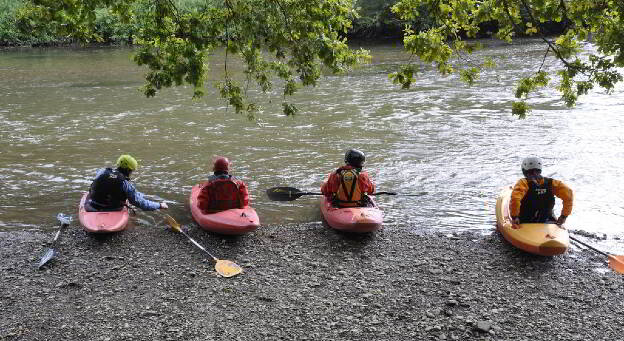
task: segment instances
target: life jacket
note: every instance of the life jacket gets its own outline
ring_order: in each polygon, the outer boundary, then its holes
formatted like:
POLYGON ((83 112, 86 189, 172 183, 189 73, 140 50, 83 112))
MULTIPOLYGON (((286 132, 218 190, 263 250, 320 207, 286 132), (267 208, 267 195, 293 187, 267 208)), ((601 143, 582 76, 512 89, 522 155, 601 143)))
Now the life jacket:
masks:
POLYGON ((555 198, 552 187, 552 179, 548 178, 543 178, 545 182, 541 185, 539 185, 534 181, 528 180, 529 189, 521 202, 521 207, 519 217, 521 223, 544 223, 550 220, 554 220, 553 211, 555 203, 555 198))
POLYGON ((88 206, 88 211, 94 210, 97 211, 112 211, 121 210, 127 198, 123 188, 124 181, 128 180, 124 174, 111 168, 106 168, 99 176, 95 178, 90 187, 88 206))
POLYGON ((358 179, 359 177, 359 171, 354 168, 352 169, 341 169, 337 170, 340 180, 340 184, 337 192, 334 197, 334 205, 341 207, 351 207, 362 206, 363 198, 358 179))
POLYGON ((220 175, 218 176, 213 176, 209 177, 209 181, 202 187, 202 191, 207 191, 209 199, 209 207, 200 207, 201 211, 214 212, 235 208, 243 208, 243 199, 240 194, 239 190, 239 186, 234 177, 230 175, 220 175))

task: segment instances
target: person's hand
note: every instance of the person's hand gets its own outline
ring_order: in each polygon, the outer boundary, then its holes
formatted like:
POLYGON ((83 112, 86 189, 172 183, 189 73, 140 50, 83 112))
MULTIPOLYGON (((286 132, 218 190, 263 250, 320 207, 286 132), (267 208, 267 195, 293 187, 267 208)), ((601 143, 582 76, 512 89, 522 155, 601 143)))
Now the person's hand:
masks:
POLYGON ((168 204, 167 206, 166 202, 161 202, 160 205, 160 209, 168 209, 168 204))
POLYGON ((520 228, 520 221, 519 217, 516 217, 512 219, 512 228, 516 229, 520 228))
POLYGON ((559 227, 563 227, 562 226, 565 222, 567 218, 568 217, 564 215, 560 215, 556 222, 556 223, 559 227))

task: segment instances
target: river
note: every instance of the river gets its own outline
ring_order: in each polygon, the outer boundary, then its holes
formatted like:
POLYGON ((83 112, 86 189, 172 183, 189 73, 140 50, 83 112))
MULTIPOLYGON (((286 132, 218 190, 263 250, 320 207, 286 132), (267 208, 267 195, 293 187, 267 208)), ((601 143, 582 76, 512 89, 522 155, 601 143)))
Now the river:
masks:
MULTIPOLYGON (((469 229, 488 233, 495 228, 495 199, 501 188, 514 183, 521 176, 520 163, 524 156, 536 155, 544 159, 544 175, 565 181, 575 192, 574 211, 567 224, 570 228, 606 235, 610 241, 624 236, 624 190, 620 185, 624 176, 624 87, 619 84, 611 96, 597 90, 581 98, 577 106, 567 109, 554 89, 545 89, 530 100, 535 109, 524 121, 510 115, 515 77, 535 71, 540 65, 545 47, 532 41, 511 45, 495 44, 478 53, 500 58, 499 65, 482 76, 476 85, 469 87, 455 77, 442 77, 426 65, 411 90, 399 90, 386 76, 409 57, 396 45, 366 46, 374 57, 372 63, 341 76, 325 75, 314 88, 303 89, 291 100, 301 108, 295 118, 282 115, 280 89, 261 99, 262 110, 255 121, 234 113, 210 88, 203 99, 192 101, 190 87, 168 88, 149 100, 138 91, 145 70, 132 63, 130 48, 8 50, 0 52, 0 182, 0 231, 52 229, 58 211, 76 215, 78 201, 98 168, 112 165, 120 153, 130 153, 140 161, 135 182, 141 192, 171 201, 169 213, 185 224, 192 223, 186 203, 191 186, 209 175, 213 156, 222 154, 233 160, 233 173, 248 182, 252 199, 266 230, 274 224, 320 223, 318 197, 304 197, 292 202, 270 202, 263 191, 273 186, 286 185, 317 192, 325 174, 341 165, 345 150, 352 147, 366 152, 366 166, 380 190, 420 196, 378 197, 385 214, 385 234, 397 229, 456 231, 469 229)), ((153 224, 149 214, 139 214, 134 224, 153 224)), ((221 70, 223 57, 217 54, 212 69, 221 70)), ((545 68, 553 68, 557 62, 548 58, 545 68)))

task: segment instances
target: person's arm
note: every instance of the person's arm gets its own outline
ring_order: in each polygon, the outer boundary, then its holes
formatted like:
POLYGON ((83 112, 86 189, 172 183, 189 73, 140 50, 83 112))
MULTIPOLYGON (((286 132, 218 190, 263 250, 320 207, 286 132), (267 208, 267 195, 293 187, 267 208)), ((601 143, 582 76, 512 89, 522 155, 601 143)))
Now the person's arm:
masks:
POLYGON ((361 172, 360 175, 360 185, 362 189, 362 192, 370 194, 375 193, 376 188, 375 184, 371 181, 369 176, 367 172, 361 172))
POLYGON ((156 210, 162 208, 167 208, 166 203, 160 203, 153 201, 144 198, 144 194, 136 190, 134 185, 128 181, 124 181, 123 186, 124 191, 130 203, 146 211, 151 211, 156 210))
POLYGON ((324 195, 329 196, 333 195, 333 193, 337 192, 338 188, 338 180, 339 178, 336 172, 332 172, 329 176, 327 181, 323 183, 321 187, 321 191, 324 195))
POLYGON ((243 181, 239 181, 238 186, 239 184, 239 194, 242 199, 242 201, 243 207, 248 206, 250 201, 249 196, 248 190, 246 185, 243 181))
POLYGON ((558 221, 557 219, 557 224, 559 225, 563 224, 572 211, 573 205, 573 191, 567 186, 563 182, 556 180, 552 180, 553 194, 559 198, 563 201, 563 206, 558 221))
POLYGON ((203 211, 206 211, 209 206, 210 208, 210 199, 209 190, 208 186, 206 182, 201 188, 197 198, 197 202, 196 204, 199 209, 203 211))
POLYGON ((522 200, 526 194, 529 188, 526 179, 522 179, 518 180, 513 189, 511 196, 509 207, 511 217, 515 220, 519 217, 521 205, 522 200))

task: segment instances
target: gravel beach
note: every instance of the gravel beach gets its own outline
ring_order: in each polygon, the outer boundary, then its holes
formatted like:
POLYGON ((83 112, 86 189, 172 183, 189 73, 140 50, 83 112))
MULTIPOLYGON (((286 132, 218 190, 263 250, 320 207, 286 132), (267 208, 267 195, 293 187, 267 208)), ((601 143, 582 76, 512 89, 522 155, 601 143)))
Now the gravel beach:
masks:
POLYGON ((264 226, 253 233, 238 237, 226 237, 210 234, 189 223, 185 227, 189 234, 219 258, 232 260, 244 267, 244 274, 231 278, 218 278, 210 260, 183 236, 165 229, 164 225, 136 224, 123 232, 110 235, 89 235, 74 222, 62 235, 56 247, 61 253, 42 270, 37 269, 38 261, 54 237, 54 232, 0 232, 0 340, 624 340, 624 276, 607 269, 604 256, 574 247, 562 256, 548 257, 533 256, 513 248, 492 228, 491 234, 468 232, 453 234, 410 232, 410 226, 392 225, 370 235, 353 235, 338 233, 319 223, 283 226, 264 226))

